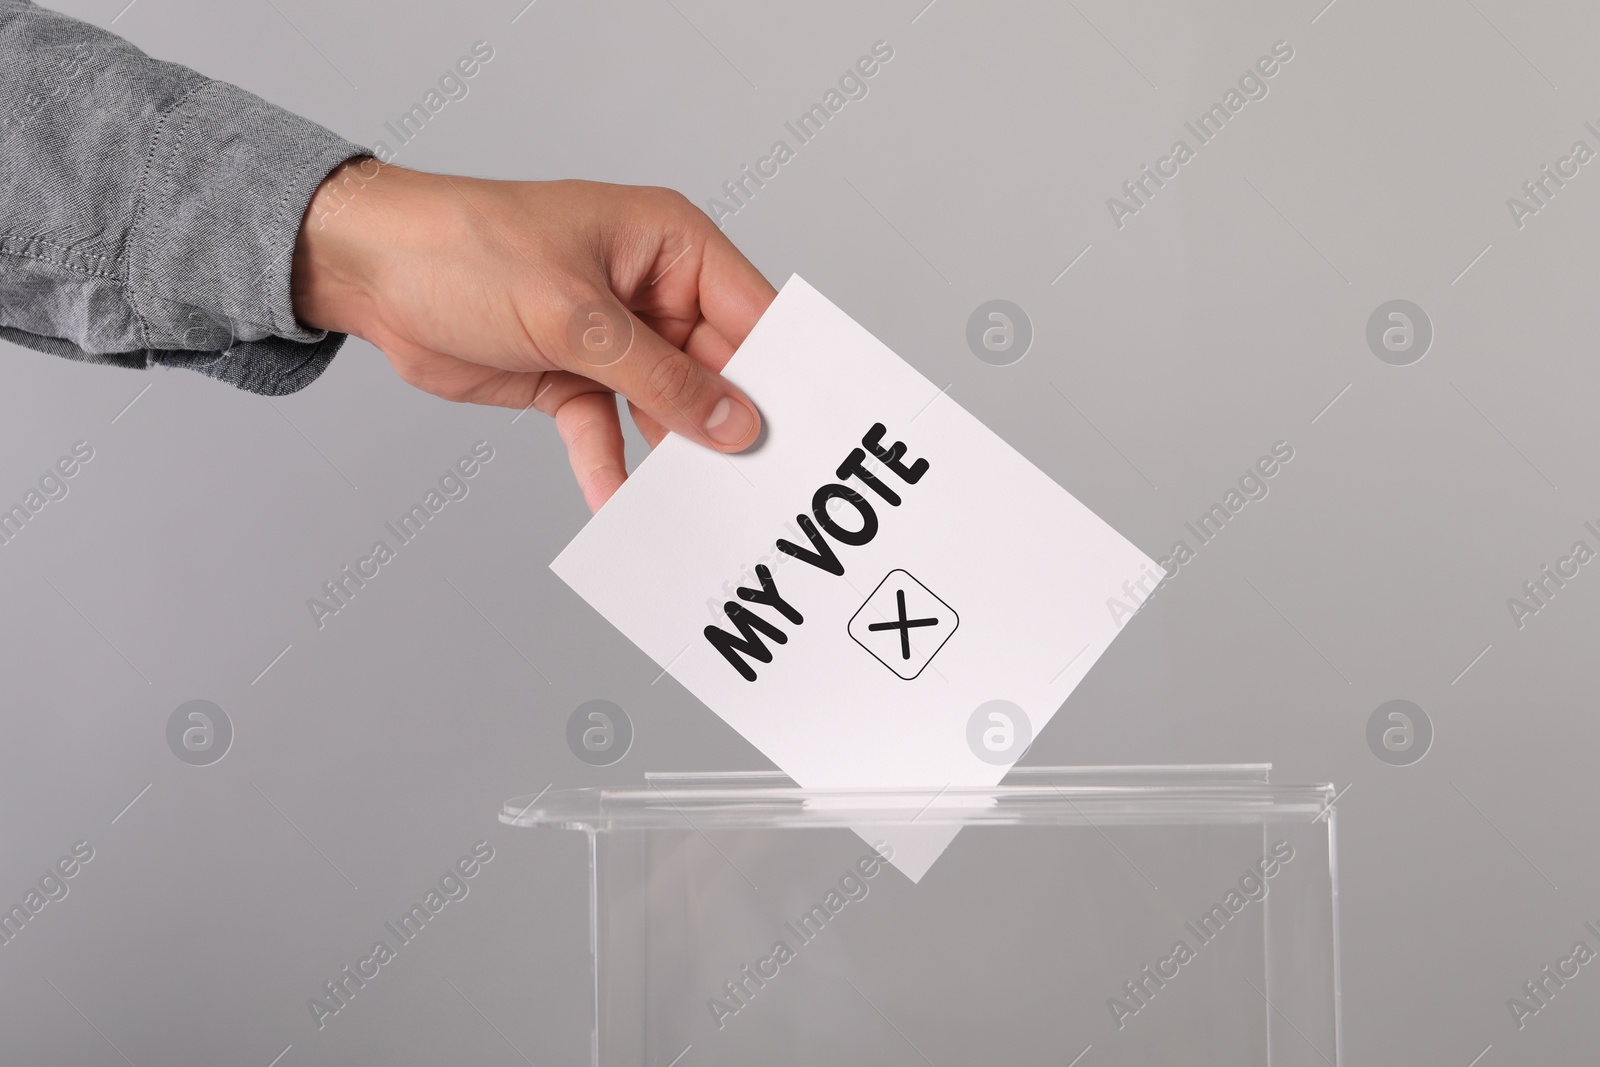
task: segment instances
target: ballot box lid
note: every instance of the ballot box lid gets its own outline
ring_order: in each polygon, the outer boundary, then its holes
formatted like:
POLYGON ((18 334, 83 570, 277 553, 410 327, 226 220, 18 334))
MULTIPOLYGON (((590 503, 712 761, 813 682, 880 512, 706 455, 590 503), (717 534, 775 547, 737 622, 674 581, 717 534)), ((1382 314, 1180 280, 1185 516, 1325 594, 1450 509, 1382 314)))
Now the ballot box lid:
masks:
POLYGON ((777 771, 649 773, 641 786, 552 788, 506 800, 498 817, 503 824, 520 827, 554 827, 587 831, 681 829, 687 821, 697 827, 726 829, 856 827, 875 825, 1089 825, 1149 822, 1264 822, 1296 817, 1331 819, 1334 790, 1330 784, 1273 784, 1270 763, 1101 766, 1018 766, 997 785, 832 789, 805 789, 777 771))

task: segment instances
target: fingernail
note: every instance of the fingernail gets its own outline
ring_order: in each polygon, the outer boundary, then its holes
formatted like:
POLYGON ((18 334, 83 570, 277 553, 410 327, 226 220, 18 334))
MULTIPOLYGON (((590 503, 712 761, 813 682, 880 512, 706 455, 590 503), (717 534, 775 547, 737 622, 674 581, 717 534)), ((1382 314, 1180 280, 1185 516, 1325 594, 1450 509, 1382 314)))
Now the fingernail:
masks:
POLYGON ((755 413, 748 405, 725 396, 715 404, 704 426, 707 436, 717 443, 726 446, 744 444, 751 435, 756 423, 755 413))

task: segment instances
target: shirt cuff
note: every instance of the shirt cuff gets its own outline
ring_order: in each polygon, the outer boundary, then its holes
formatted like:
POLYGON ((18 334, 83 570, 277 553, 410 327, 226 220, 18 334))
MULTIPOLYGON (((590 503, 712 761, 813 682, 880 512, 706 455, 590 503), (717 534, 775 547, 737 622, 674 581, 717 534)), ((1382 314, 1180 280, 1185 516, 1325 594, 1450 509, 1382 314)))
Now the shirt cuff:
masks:
POLYGON ((346 337, 304 327, 295 319, 291 296, 291 273, 296 239, 313 193, 334 167, 368 150, 230 84, 207 80, 162 115, 140 178, 140 196, 127 246, 127 293, 144 332, 149 362, 186 367, 253 393, 283 396, 306 386, 324 370, 346 337))

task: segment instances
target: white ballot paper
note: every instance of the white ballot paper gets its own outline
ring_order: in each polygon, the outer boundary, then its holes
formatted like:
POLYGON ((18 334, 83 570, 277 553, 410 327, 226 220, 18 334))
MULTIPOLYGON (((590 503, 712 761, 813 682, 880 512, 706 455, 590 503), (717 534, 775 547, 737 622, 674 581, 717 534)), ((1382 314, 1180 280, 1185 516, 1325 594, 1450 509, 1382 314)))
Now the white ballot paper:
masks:
MULTIPOLYGON (((996 785, 1164 575, 1154 562, 799 277, 792 277, 723 371, 761 407, 765 430, 760 444, 741 455, 723 455, 670 434, 552 564, 555 573, 663 668, 804 788, 925 787, 928 804, 946 787, 996 785)), ((910 825, 886 838, 896 867, 918 881, 955 835, 953 827, 910 825)))

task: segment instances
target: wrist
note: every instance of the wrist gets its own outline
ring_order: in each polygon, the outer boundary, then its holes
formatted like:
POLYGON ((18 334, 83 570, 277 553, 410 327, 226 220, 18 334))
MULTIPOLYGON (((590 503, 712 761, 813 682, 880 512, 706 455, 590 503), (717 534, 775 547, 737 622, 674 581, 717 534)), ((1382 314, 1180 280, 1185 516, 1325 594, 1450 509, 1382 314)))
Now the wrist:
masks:
POLYGON ((291 298, 297 319, 306 327, 368 337, 375 322, 375 297, 379 290, 377 275, 385 247, 392 248, 395 225, 403 223, 400 193, 414 175, 368 157, 357 157, 341 164, 326 176, 310 200, 296 239, 291 272, 291 298))

